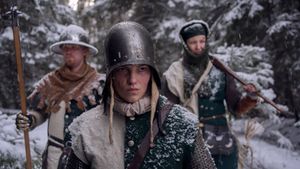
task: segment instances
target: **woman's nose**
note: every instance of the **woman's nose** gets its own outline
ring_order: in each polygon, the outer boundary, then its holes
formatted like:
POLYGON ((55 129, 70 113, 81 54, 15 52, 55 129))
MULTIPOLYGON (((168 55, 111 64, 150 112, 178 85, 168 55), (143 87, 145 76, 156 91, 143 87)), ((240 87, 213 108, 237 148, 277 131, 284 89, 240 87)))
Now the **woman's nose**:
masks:
POLYGON ((131 71, 129 77, 129 83, 131 84, 135 84, 137 81, 137 76, 135 72, 131 71))

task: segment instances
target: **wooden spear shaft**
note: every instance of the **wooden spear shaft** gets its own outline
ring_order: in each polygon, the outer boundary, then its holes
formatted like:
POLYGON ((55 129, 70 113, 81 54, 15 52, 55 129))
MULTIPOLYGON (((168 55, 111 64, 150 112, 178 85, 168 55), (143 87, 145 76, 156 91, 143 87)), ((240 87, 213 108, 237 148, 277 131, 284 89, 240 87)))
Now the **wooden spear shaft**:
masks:
MULTIPOLYGON (((237 75, 232 69, 224 65, 221 61, 214 57, 211 57, 211 59, 212 63, 229 75, 231 76, 243 85, 244 85, 248 84, 239 77, 237 75)), ((266 102, 273 106, 273 107, 281 113, 285 113, 282 109, 277 106, 273 101, 267 98, 258 92, 256 92, 256 95, 261 98, 266 102)))
MULTIPOLYGON (((17 13, 16 9, 12 9, 11 13, 12 17, 13 24, 12 25, 14 41, 15 51, 17 68, 19 89, 19 93, 21 98, 21 110, 24 115, 26 115, 27 114, 26 101, 25 87, 24 85, 23 72, 21 55, 20 38, 19 33, 19 29, 17 21, 17 17, 18 13, 17 13)), ((27 128, 25 131, 24 129, 24 137, 26 156, 26 169, 32 169, 32 164, 30 151, 29 132, 27 128)))

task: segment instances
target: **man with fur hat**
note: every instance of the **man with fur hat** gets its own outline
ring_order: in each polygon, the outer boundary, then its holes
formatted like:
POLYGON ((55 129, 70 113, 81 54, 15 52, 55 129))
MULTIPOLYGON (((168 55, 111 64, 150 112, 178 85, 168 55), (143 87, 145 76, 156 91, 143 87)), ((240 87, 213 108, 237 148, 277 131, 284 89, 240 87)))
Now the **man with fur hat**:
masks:
POLYGON ((200 122, 200 128, 202 129, 205 141, 207 144, 218 169, 235 169, 238 165, 238 151, 235 137, 232 134, 228 127, 228 122, 226 116, 227 113, 224 101, 226 101, 227 109, 235 115, 240 115, 246 112, 255 106, 258 100, 253 95, 256 90, 255 85, 249 84, 244 86, 245 91, 249 93, 246 97, 241 97, 231 76, 227 76, 217 65, 213 65, 210 59, 211 57, 208 53, 208 47, 207 40, 209 33, 209 28, 207 23, 201 20, 194 20, 186 23, 180 30, 179 35, 184 48, 183 58, 173 63, 164 74, 164 78, 162 90, 165 95, 173 102, 182 105, 197 115, 200 122))
POLYGON ((198 121, 195 115, 178 105, 171 104, 167 99, 159 94, 160 80, 158 73, 154 66, 154 47, 149 32, 142 26, 134 22, 122 22, 113 26, 110 30, 107 36, 105 46, 106 52, 107 78, 103 96, 104 105, 100 105, 74 120, 70 127, 71 132, 74 134, 72 138, 73 142, 72 147, 74 151, 69 158, 67 168, 71 169, 88 168, 97 169, 102 168, 125 169, 150 169, 154 168, 161 169, 176 169, 189 168, 206 169, 215 168, 214 164, 208 150, 205 146, 202 138, 201 131, 199 134, 197 125, 198 121))
POLYGON ((46 75, 35 85, 34 90, 28 98, 29 106, 28 116, 18 112, 16 119, 16 127, 21 130, 29 129, 31 130, 44 122, 48 119, 48 140, 46 149, 43 155, 43 169, 57 169, 59 164, 62 160, 63 156, 61 156, 64 150, 71 146, 71 136, 68 127, 74 119, 80 115, 85 111, 94 107, 100 103, 102 91, 105 83, 105 75, 99 73, 87 63, 87 57, 90 56, 96 55, 98 51, 95 47, 89 44, 88 33, 80 27, 76 25, 69 25, 61 35, 59 41, 50 46, 50 50, 55 53, 63 56, 64 64, 58 69, 51 72, 46 75))

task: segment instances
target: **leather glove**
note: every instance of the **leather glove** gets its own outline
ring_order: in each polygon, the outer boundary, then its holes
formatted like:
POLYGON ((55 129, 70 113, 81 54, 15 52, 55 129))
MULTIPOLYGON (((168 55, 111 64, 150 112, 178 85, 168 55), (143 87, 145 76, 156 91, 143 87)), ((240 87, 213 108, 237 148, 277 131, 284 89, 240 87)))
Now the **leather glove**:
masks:
POLYGON ((16 127, 17 129, 21 130, 25 131, 23 130, 29 129, 31 128, 35 120, 34 116, 32 115, 25 115, 21 112, 19 112, 16 116, 16 123, 15 121, 16 127))
POLYGON ((259 97, 258 98, 257 93, 260 91, 258 91, 256 86, 252 83, 250 83, 243 86, 244 89, 247 93, 247 95, 245 95, 253 100, 256 100, 257 101, 259 97))

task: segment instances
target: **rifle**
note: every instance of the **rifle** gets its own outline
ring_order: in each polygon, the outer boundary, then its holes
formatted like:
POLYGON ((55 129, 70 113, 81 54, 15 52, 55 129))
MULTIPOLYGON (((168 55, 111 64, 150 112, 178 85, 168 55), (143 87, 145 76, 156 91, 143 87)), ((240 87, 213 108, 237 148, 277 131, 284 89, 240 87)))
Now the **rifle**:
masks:
MULTIPOLYGON (((19 93, 21 98, 21 110, 24 115, 26 115, 27 114, 25 89, 24 84, 23 74, 22 69, 23 71, 22 65, 21 52, 19 31, 18 16, 18 15, 22 13, 16 9, 18 8, 16 6, 12 6, 9 12, 8 11, 5 15, 10 16, 12 20, 12 26, 14 41, 15 51, 17 68, 19 89, 19 93)), ((26 156, 26 169, 32 169, 31 155, 30 152, 29 136, 29 132, 27 128, 25 131, 24 129, 24 137, 26 156)))
MULTIPOLYGON (((218 59, 216 57, 210 56, 210 59, 213 64, 214 65, 222 70, 222 71, 231 76, 243 85, 247 85, 248 84, 239 77, 237 75, 234 71, 223 63, 218 59)), ((271 100, 267 98, 260 93, 259 92, 255 92, 256 95, 264 100, 264 102, 265 102, 271 105, 272 106, 281 113, 287 113, 285 112, 280 108, 271 100)))

